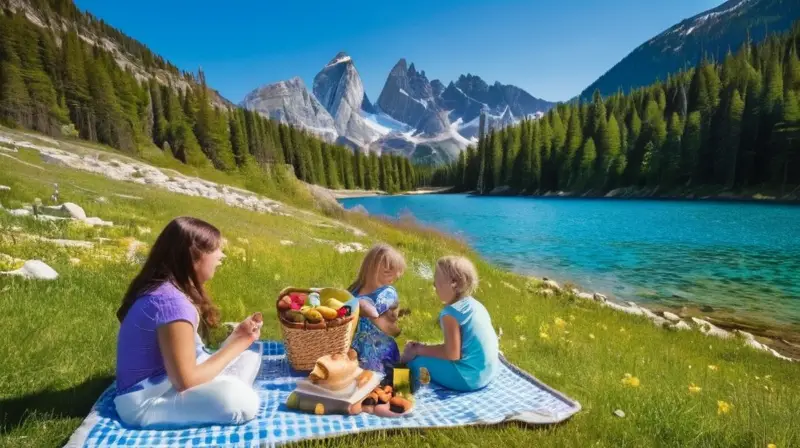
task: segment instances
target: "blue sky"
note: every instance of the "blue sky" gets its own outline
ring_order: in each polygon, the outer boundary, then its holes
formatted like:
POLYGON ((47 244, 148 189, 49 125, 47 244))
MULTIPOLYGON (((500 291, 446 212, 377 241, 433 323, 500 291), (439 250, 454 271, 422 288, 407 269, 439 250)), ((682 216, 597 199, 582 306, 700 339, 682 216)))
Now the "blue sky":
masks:
POLYGON ((497 81, 522 87, 536 97, 554 101, 566 100, 576 95, 636 47, 681 20, 723 3, 719 0, 568 0, 528 1, 427 0, 341 1, 205 0, 139 0, 135 2, 100 0, 75 0, 76 4, 150 47, 182 69, 193 71, 202 66, 210 85, 237 104, 252 88, 300 75, 310 87, 315 75, 339 50, 352 55, 371 100, 376 101, 391 68, 403 56, 431 79, 454 80, 461 74, 472 73, 491 83, 497 81))

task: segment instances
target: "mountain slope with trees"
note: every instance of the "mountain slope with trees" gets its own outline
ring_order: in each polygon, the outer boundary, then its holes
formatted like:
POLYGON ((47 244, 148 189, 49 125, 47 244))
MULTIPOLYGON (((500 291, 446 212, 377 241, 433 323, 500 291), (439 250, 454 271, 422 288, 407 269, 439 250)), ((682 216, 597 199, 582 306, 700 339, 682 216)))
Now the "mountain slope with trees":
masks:
POLYGON ((28 3, 6 0, 0 19, 0 107, 0 124, 31 129, 53 136, 65 135, 105 144, 129 153, 137 153, 143 146, 154 145, 184 163, 198 167, 210 166, 223 171, 239 170, 255 176, 265 176, 273 167, 290 164, 299 180, 334 188, 363 188, 397 192, 413 188, 415 176, 412 164, 398 156, 367 156, 341 146, 329 144, 299 129, 275 122, 222 100, 207 84, 202 70, 196 75, 183 72, 139 43, 75 7, 71 0, 32 0, 28 3), (127 63, 120 63, 123 48, 127 63))
POLYGON ((796 195, 800 175, 800 22, 789 33, 771 36, 759 44, 744 44, 736 54, 729 52, 720 63, 704 58, 696 67, 626 95, 619 93, 603 99, 597 90, 591 102, 560 104, 539 120, 526 120, 520 125, 489 133, 480 140, 477 148, 471 148, 456 162, 433 173, 431 182, 436 185, 454 185, 461 191, 476 190, 486 193, 505 185, 513 191, 535 194, 558 191, 597 195, 619 188, 648 189, 648 194, 690 194, 705 186, 727 190, 754 190, 796 195))
POLYGON ((737 49, 746 42, 761 42, 772 33, 786 32, 791 29, 792 23, 800 17, 800 2, 788 0, 729 0, 719 6, 682 21, 639 46, 582 92, 580 97, 589 101, 595 90, 599 90, 603 96, 610 95, 621 89, 626 94, 631 89, 649 85, 659 80, 664 81, 668 75, 695 65, 706 56, 721 60, 728 51, 737 49))

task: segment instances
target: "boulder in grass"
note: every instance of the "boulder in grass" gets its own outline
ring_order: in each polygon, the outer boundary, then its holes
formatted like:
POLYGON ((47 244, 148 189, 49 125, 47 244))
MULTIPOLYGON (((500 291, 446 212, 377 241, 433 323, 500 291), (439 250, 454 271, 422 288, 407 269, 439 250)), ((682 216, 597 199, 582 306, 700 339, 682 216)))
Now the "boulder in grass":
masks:
POLYGON ((105 221, 100 218, 96 217, 92 217, 88 218, 84 218, 82 221, 86 224, 90 226, 98 226, 111 227, 113 226, 113 222, 105 221))
POLYGON ((677 330, 683 331, 688 330, 692 330, 692 328, 689 324, 684 321, 681 320, 675 324, 670 327, 671 328, 677 330))
POLYGON ((71 219, 84 220, 87 216, 83 208, 76 204, 67 202, 61 205, 55 206, 41 206, 37 208, 39 212, 44 215, 62 218, 71 219))
POLYGON ((545 279, 543 283, 543 284, 546 288, 551 289, 555 291, 560 291, 561 289, 560 285, 555 281, 549 279, 545 279))
POLYGON ((699 326, 700 331, 704 334, 708 336, 713 336, 718 337, 723 339, 727 339, 733 337, 731 333, 716 326, 707 321, 698 318, 692 317, 692 321, 699 326))
POLYGON ((3 272, 4 275, 19 276, 28 279, 53 280, 58 277, 58 273, 49 266, 43 262, 38 260, 29 260, 19 269, 12 271, 3 272))

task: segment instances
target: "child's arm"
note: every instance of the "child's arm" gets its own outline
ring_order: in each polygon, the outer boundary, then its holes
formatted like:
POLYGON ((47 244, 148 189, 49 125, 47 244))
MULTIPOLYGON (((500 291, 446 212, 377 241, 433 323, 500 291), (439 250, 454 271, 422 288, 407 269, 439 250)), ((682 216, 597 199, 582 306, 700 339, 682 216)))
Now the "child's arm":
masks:
POLYGON ((368 300, 364 299, 360 299, 359 302, 360 313, 365 317, 372 318, 376 318, 380 316, 375 306, 368 300))
POLYGON ((423 356, 453 361, 457 361, 461 359, 461 336, 460 327, 457 320, 453 317, 449 315, 444 315, 441 320, 444 337, 444 343, 437 345, 430 345, 420 344, 412 346, 412 358, 418 356, 423 356))
POLYGON ((401 331, 397 323, 398 317, 398 308, 394 307, 386 311, 377 318, 373 319, 373 323, 383 332, 392 337, 396 337, 400 335, 401 331))

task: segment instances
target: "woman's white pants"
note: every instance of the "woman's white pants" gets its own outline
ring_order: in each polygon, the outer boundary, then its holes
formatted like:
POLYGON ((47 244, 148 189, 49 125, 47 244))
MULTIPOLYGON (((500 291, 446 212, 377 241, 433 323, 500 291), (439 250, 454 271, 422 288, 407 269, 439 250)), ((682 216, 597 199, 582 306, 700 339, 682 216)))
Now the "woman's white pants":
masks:
MULTIPOLYGON (((131 426, 152 429, 160 428, 169 429, 192 426, 211 425, 232 425, 244 423, 256 417, 260 406, 259 396, 252 386, 262 363, 260 354, 253 351, 245 351, 237 358, 219 375, 211 381, 181 392, 174 389, 168 377, 153 383, 148 379, 139 383, 141 388, 116 397, 114 401, 117 411, 124 424, 131 426)), ((198 358, 198 364, 204 362, 210 355, 202 354, 198 358)))

